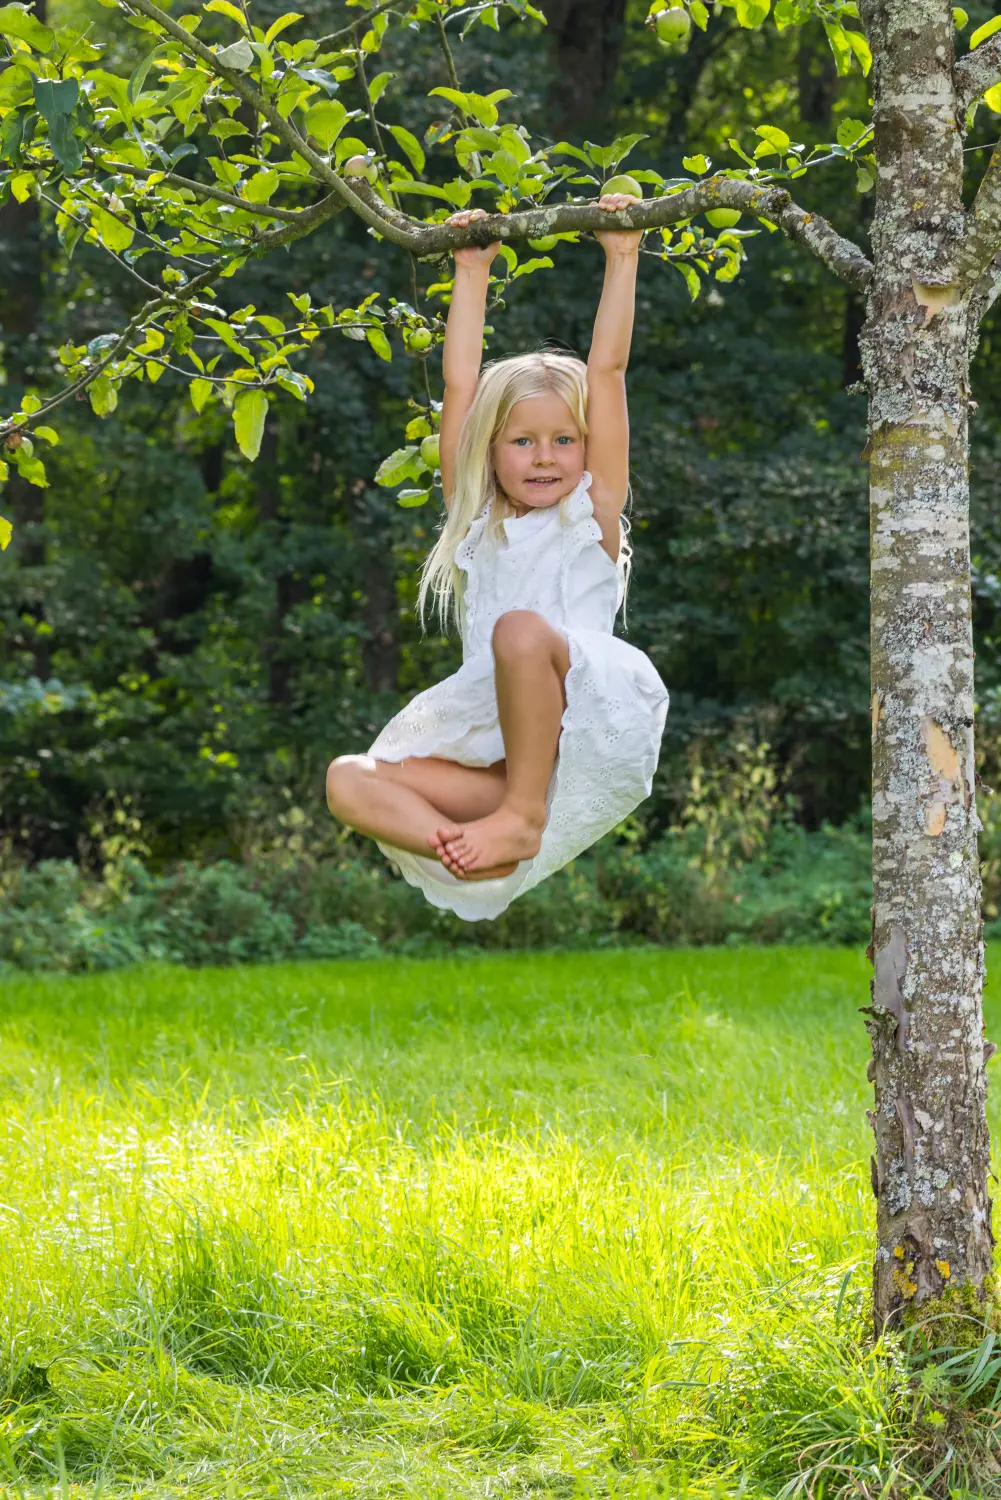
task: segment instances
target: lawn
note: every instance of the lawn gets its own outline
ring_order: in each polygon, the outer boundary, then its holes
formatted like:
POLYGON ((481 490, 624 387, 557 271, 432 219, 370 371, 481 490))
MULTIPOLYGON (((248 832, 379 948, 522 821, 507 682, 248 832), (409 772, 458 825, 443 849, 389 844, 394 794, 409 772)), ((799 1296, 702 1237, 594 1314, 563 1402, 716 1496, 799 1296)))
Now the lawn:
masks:
POLYGON ((820 1462, 831 1474, 817 1494, 838 1495, 845 1463, 877 1493, 892 1469, 905 1403, 893 1366, 866 1353, 864 1335, 873 1202, 869 1191, 864 958, 843 950, 613 952, 318 964, 218 971, 144 970, 78 979, 5 979, 0 998, 0 1070, 5 1136, 0 1185, 0 1274, 4 1290, 0 1352, 0 1493, 15 1495, 417 1497, 775 1496, 820 1462))

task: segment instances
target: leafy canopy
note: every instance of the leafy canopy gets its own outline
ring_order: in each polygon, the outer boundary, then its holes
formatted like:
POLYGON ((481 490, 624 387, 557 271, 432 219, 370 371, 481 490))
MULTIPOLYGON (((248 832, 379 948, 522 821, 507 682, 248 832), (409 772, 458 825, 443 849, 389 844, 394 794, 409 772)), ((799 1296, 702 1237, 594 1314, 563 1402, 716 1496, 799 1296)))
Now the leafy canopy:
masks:
MULTIPOLYGON (((424 502, 436 478, 419 444, 438 424, 425 362, 443 335, 443 317, 373 291, 354 307, 314 306, 309 293, 290 293, 285 307, 234 306, 222 287, 248 262, 318 230, 337 212, 357 213, 376 239, 442 265, 431 295, 443 309, 451 287, 447 252, 454 245, 503 236, 494 307, 514 280, 552 267, 547 251, 602 224, 594 201, 644 136, 625 134, 606 144, 539 141, 517 119, 515 97, 505 88, 485 96, 461 87, 454 44, 475 26, 544 25, 544 16, 527 0, 463 6, 450 0, 396 0, 370 7, 348 1, 351 20, 331 36, 303 36, 303 15, 290 10, 263 30, 240 4, 213 0, 174 19, 151 0, 100 0, 144 35, 148 48, 127 78, 104 66, 104 48, 75 27, 49 28, 21 3, 0 7, 0 29, 6 53, 0 73, 0 201, 34 199, 55 224, 67 257, 82 240, 100 246, 136 289, 138 307, 126 326, 58 350, 65 383, 52 393, 28 391, 0 424, 7 460, 30 484, 47 485, 41 444, 59 441, 48 416, 66 400, 85 394, 98 417, 114 413, 123 380, 157 382, 168 368, 187 378, 195 411, 220 402, 231 414, 237 443, 248 459, 257 457, 270 401, 281 391, 304 402, 313 390, 295 355, 330 332, 366 342, 386 361, 398 346, 425 366, 425 400, 377 477, 407 506, 424 502), (447 83, 429 88, 431 122, 421 138, 384 116, 400 80, 379 62, 397 34, 424 30, 436 37, 447 83), (494 218, 484 227, 457 231, 445 221, 466 206, 484 207, 494 218)), ((859 191, 872 188, 871 127, 863 120, 844 120, 833 143, 807 149, 775 125, 760 125, 755 142, 729 141, 734 161, 719 169, 701 152, 684 157, 685 177, 635 171, 646 201, 620 220, 647 231, 643 248, 684 278, 694 299, 709 275, 725 281, 738 275, 752 227, 739 227, 742 214, 805 239, 839 272, 838 246, 810 240, 831 227, 795 207, 785 186, 824 162, 855 160, 859 191)), ((854 0, 721 0, 742 27, 790 27, 821 19, 840 74, 872 63, 854 0)), ((703 0, 673 6, 655 0, 648 22, 669 47, 684 46, 691 28, 713 24, 703 0)), ((10 525, 0 520, 0 546, 9 541, 10 525)))

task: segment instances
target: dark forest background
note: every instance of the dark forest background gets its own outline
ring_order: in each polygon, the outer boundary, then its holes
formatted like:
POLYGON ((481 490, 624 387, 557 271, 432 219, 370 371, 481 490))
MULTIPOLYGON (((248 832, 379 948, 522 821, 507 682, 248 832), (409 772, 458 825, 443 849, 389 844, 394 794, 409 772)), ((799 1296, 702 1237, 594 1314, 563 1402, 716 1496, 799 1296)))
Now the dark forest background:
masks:
MULTIPOLYGON (((422 371, 401 353, 387 366, 366 346, 330 332, 313 346, 307 367, 317 391, 306 407, 289 397, 273 406, 258 463, 242 460, 223 415, 196 414, 176 377, 124 390, 118 413, 100 422, 84 404, 50 463, 47 491, 11 479, 2 498, 16 535, 0 562, 0 830, 8 861, 87 860, 119 842, 161 873, 185 862, 245 861, 276 847, 334 847, 322 799, 323 768, 335 753, 362 750, 402 700, 455 668, 457 642, 420 634, 413 617, 416 571, 436 521, 429 509, 403 510, 372 479, 380 460, 397 445, 422 371)), ((856 390, 861 301, 779 233, 748 239, 749 263, 734 284, 711 281, 693 304, 683 278, 652 255, 642 261, 631 383, 634 563, 627 636, 652 656, 673 696, 654 799, 618 838, 649 847, 705 794, 706 778, 739 800, 742 776, 805 832, 857 818, 868 794, 867 531, 864 396, 856 390)), ((840 118, 865 115, 865 80, 837 77, 822 28, 742 31, 726 11, 681 54, 667 53, 643 26, 646 8, 619 0, 547 0, 548 26, 477 27, 460 47, 462 78, 476 89, 513 88, 523 122, 552 138, 604 140, 623 130, 647 133, 627 165, 680 172, 682 155, 698 149, 725 165, 731 136, 753 145, 753 126, 767 120, 806 142, 832 139, 840 118)), ((120 326, 133 302, 116 269, 83 243, 68 263, 36 203, 0 207, 2 362, 9 393, 53 386, 56 349, 120 326)), ((983 336, 974 385, 974 558, 982 760, 989 769, 1001 691, 998 482, 1001 477, 1001 358, 994 316, 983 336)), ((249 265, 217 296, 276 310, 287 285, 341 307, 375 289, 410 298, 410 264, 346 213, 272 264, 249 265)), ((558 246, 555 270, 520 280, 493 321, 492 356, 554 340, 585 353, 602 270, 596 245, 558 246)), ((384 110, 422 137, 435 115, 425 91, 445 76, 429 41, 392 34, 381 64, 402 75, 384 110)), ((798 198, 864 244, 871 198, 857 194, 853 167, 835 161, 796 184, 798 198)), ((142 40, 111 12, 93 6, 94 26, 124 66, 142 40)), ((983 105, 968 144, 971 182, 982 169, 999 120, 983 105)), ((314 35, 344 23, 352 12, 323 2, 308 11, 314 35)), ((433 355, 428 372, 437 395, 441 361, 433 355)), ((971 6, 971 27, 990 13, 971 6)))

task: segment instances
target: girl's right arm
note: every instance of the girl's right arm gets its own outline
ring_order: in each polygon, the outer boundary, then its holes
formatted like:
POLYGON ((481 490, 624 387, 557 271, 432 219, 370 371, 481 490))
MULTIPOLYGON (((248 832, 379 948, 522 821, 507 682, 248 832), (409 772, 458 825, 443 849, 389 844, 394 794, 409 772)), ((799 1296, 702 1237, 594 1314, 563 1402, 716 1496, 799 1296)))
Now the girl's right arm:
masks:
MULTIPOLYGON (((446 506, 450 503, 454 481, 456 452, 460 430, 477 389, 483 348, 483 334, 490 267, 499 247, 497 242, 483 249, 468 248, 455 251, 455 272, 443 350, 444 397, 440 425, 440 466, 446 506)), ((485 216, 483 210, 462 211, 449 219, 451 224, 464 227, 476 218, 485 216)))

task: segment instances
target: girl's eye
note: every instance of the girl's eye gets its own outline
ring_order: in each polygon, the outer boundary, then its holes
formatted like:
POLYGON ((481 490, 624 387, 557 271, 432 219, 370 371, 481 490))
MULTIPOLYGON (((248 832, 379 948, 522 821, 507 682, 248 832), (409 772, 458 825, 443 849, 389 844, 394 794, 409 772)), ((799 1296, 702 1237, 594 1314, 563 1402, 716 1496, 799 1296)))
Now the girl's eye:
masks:
POLYGON ((514 440, 516 445, 525 444, 529 443, 531 441, 526 437, 520 437, 514 440))
POLYGON ((575 440, 569 436, 561 436, 557 438, 557 442, 561 444, 570 444, 575 440))

